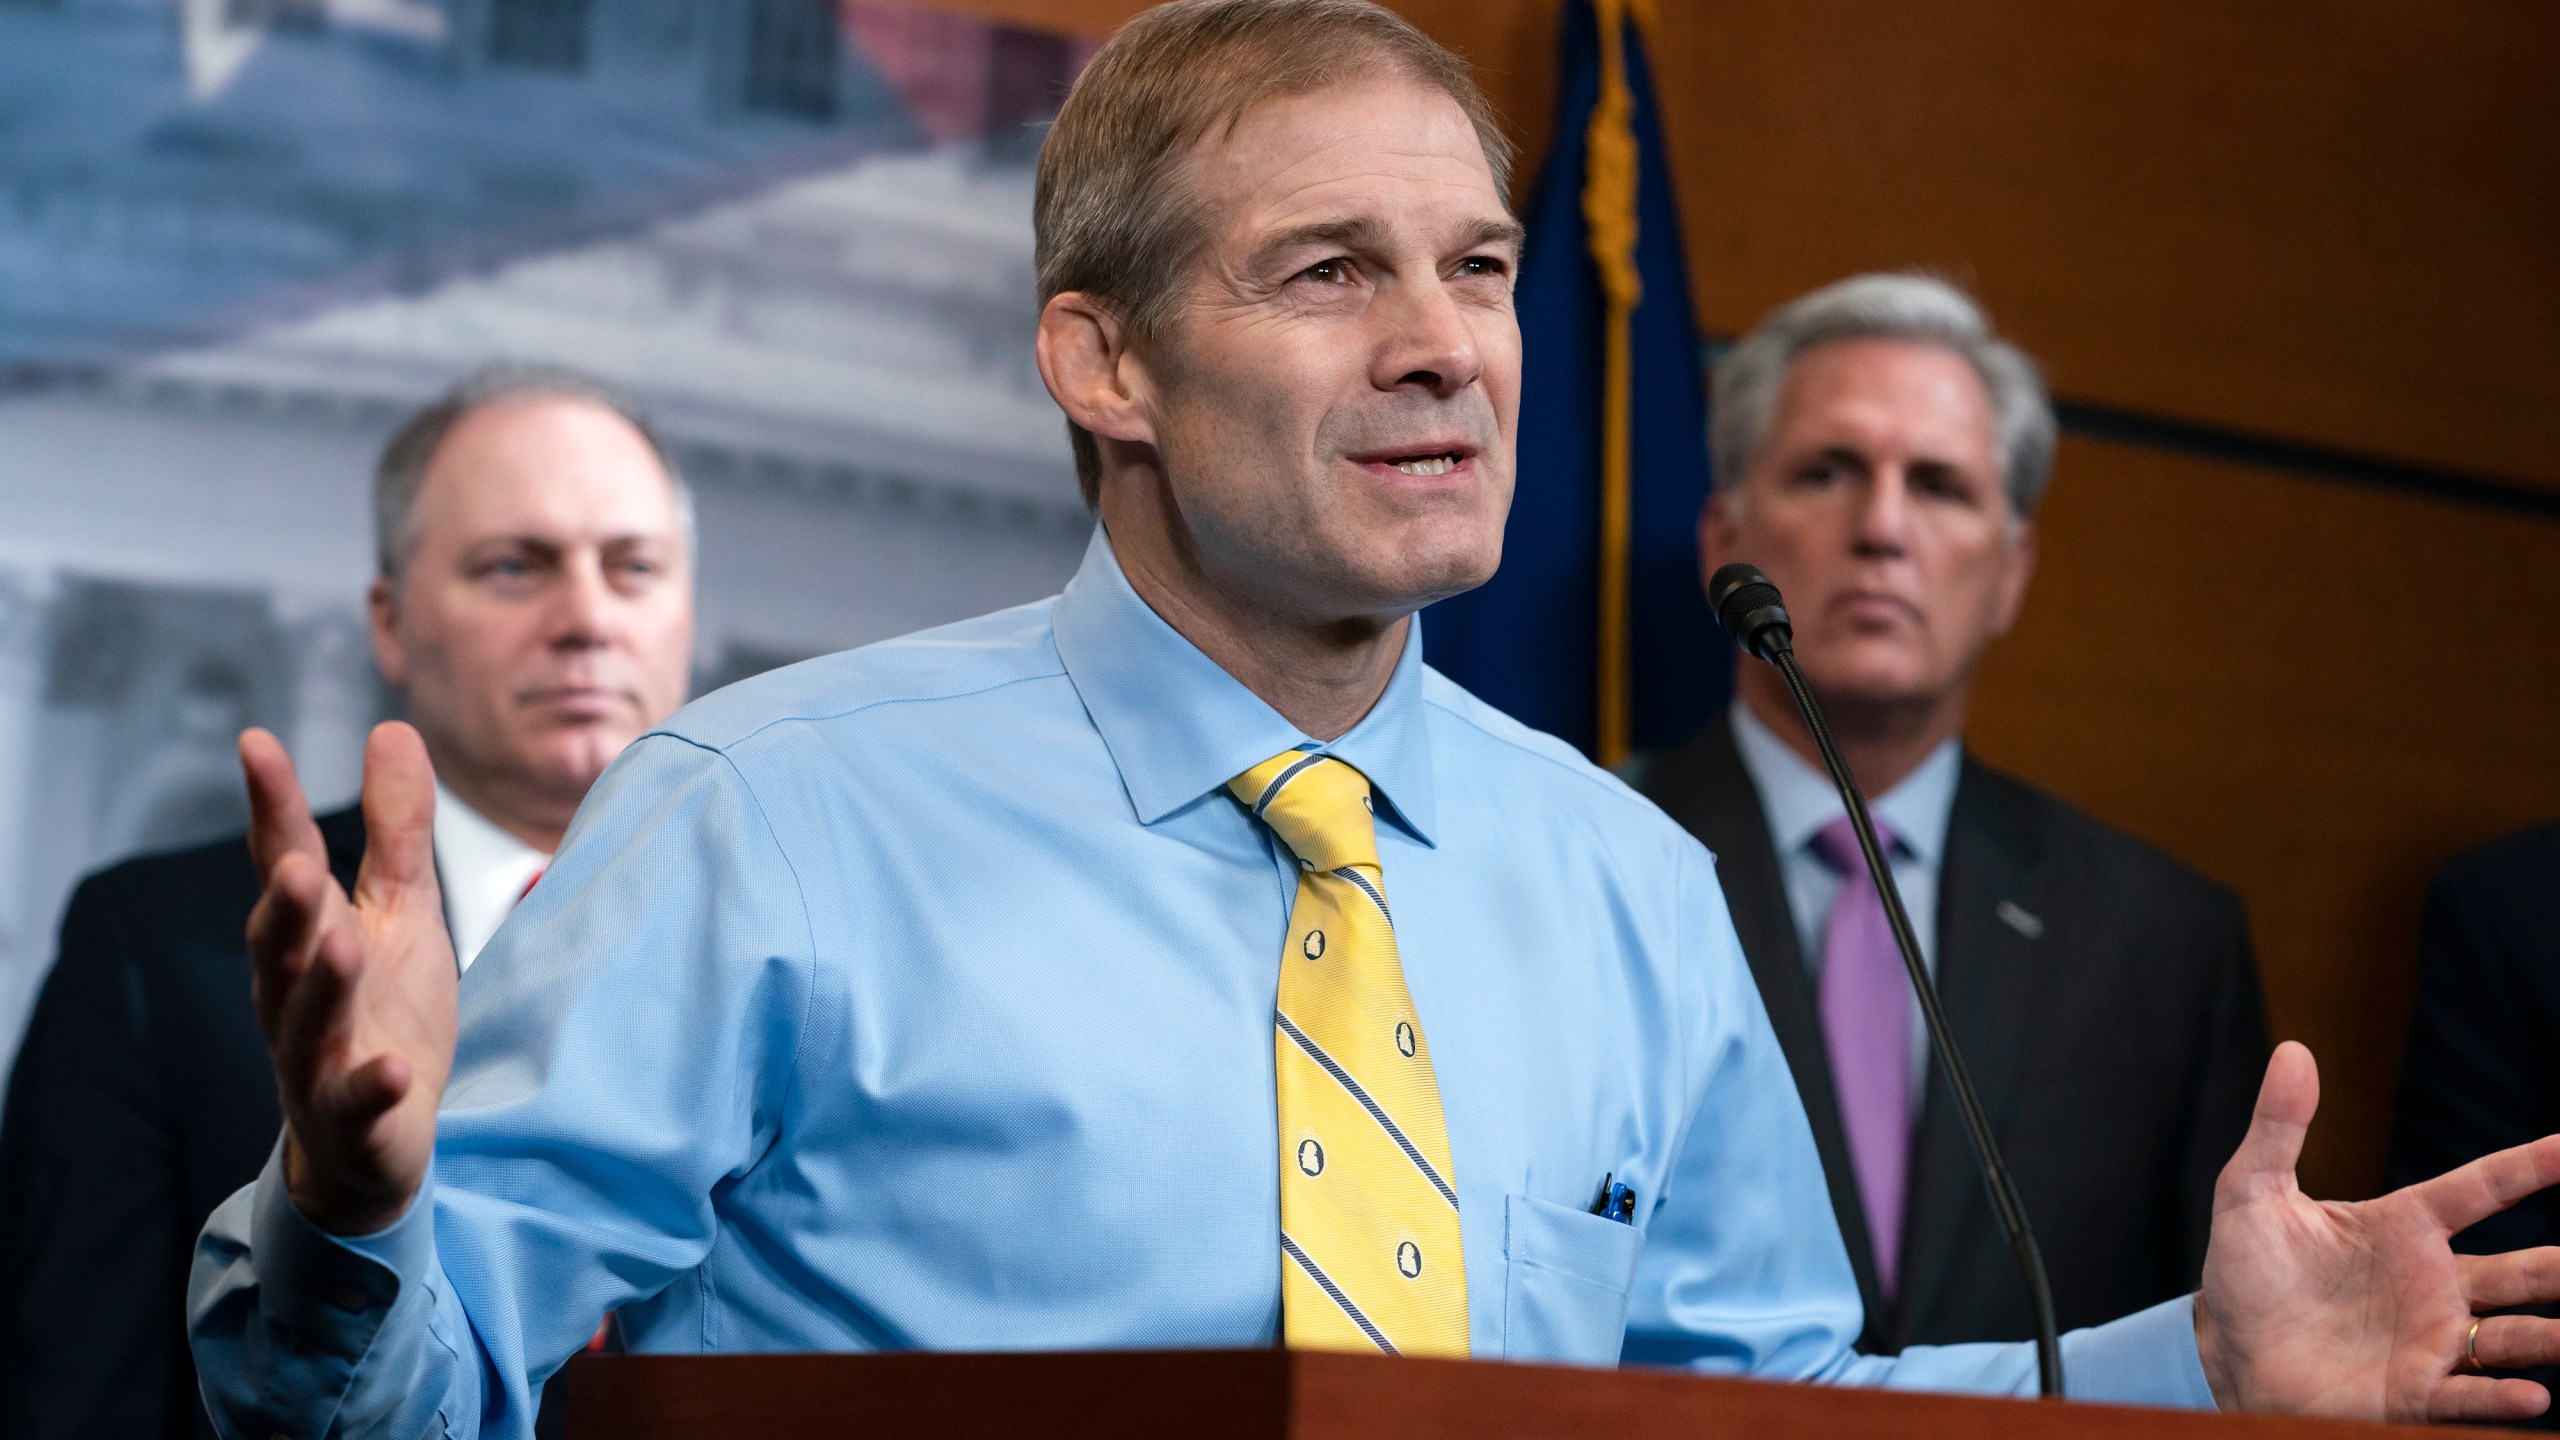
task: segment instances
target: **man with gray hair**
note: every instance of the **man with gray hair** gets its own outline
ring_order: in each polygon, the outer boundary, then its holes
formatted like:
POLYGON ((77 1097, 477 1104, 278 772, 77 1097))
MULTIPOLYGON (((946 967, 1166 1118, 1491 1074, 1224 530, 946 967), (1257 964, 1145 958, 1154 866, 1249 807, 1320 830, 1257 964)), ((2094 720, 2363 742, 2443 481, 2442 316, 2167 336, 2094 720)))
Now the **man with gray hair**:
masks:
MULTIPOLYGON (((430 848, 456 964, 467 968, 549 861, 572 814, 608 761, 684 699, 692 626, 690 508, 680 481, 632 405, 597 380, 551 366, 502 366, 477 373, 406 422, 385 446, 375 484, 378 573, 368 596, 376 661, 407 704, 433 764, 436 800, 430 848)), ((256 1176, 280 1129, 276 1075, 252 1007, 243 937, 260 882, 244 837, 126 862, 85 880, 67 909, 60 949, 15 1072, 0 1142, 0 1432, 15 1438, 212 1435, 186 1342, 182 1305, 191 1241, 220 1200, 256 1176)), ((335 874, 352 882, 366 845, 363 818, 353 808, 305 819, 335 874)))
MULTIPOLYGON (((1761 566, 1790 601, 1797 655, 1888 840, 1898 882, 2048 1259, 2060 1324, 2078 1327, 2186 1292, 2202 1273, 2216 1175, 2245 1130, 2268 1046, 2244 918, 2236 898, 2162 853, 1967 755, 1960 741, 1976 661, 2016 618, 2036 556, 2033 518, 2055 447, 2055 419, 2033 360, 1994 335, 1976 304, 1953 285, 1922 274, 1869 274, 1827 286, 1776 311, 1717 365, 1712 439, 1717 488, 1700 523, 1704 571, 1738 559, 1761 566)), ((1949 1096, 1932 1068, 1907 980, 1823 764, 1775 668, 1742 661, 1733 706, 1684 747, 1644 762, 1641 787, 1714 851, 1729 910, 1808 1111, 1867 1312, 1862 1349, 2025 1338, 2034 1333, 2023 1290, 2005 1282, 2006 1248, 1949 1096)))

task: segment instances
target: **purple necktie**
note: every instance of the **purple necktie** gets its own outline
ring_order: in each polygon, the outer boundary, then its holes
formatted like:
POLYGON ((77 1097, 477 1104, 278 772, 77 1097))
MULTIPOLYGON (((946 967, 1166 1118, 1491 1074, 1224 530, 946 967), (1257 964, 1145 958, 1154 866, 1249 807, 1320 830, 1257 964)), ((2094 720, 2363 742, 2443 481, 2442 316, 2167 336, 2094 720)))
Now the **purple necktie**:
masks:
MULTIPOLYGON (((1872 877, 1867 871, 1849 818, 1845 814, 1828 824, 1813 841, 1817 854, 1842 874, 1842 882, 1825 926, 1819 989, 1819 1005, 1844 1129, 1882 1291, 1888 1299, 1895 1295, 1910 1140, 1910 985, 1872 877)), ((1877 824, 1880 846, 1890 857, 1896 842, 1892 832, 1877 824)))

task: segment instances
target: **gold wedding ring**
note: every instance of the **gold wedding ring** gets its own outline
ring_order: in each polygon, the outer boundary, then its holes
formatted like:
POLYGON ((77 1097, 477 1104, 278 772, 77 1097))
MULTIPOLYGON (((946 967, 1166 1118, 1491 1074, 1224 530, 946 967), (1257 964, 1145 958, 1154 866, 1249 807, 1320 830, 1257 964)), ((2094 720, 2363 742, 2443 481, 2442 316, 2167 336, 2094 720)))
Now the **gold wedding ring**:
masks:
POLYGON ((2483 1373, 2485 1368, 2477 1353, 2477 1341, 2483 1317, 2475 1317, 2470 1326, 2464 1349, 2464 1360, 2466 1369, 2471 1373, 2483 1373))

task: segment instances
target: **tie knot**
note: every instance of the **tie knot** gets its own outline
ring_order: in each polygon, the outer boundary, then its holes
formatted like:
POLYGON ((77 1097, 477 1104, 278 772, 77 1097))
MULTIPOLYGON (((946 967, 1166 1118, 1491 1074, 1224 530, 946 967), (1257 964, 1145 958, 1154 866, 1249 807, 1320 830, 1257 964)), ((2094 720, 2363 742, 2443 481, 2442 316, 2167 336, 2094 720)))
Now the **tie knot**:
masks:
MULTIPOLYGON (((1825 861, 1845 875, 1863 874, 1863 863, 1852 819, 1845 813, 1827 824, 1813 839, 1813 848, 1825 861)), ((1880 848, 1889 859, 1900 840, 1886 823, 1872 817, 1880 848)))
POLYGON ((1292 852, 1309 868, 1329 871, 1353 865, 1378 865, 1370 784, 1357 769, 1326 754, 1292 750, 1245 771, 1228 783, 1231 792, 1279 835, 1292 852))

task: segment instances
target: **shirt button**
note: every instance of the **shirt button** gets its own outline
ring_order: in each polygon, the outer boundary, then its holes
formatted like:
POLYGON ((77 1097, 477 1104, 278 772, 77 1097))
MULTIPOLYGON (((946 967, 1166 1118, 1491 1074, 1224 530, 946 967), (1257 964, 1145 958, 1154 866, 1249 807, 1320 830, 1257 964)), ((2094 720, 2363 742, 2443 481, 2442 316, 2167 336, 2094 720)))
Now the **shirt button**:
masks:
POLYGON ((342 1312, 354 1313, 363 1310, 367 1303, 365 1295, 358 1289, 351 1285, 338 1287, 331 1296, 331 1303, 342 1312))

